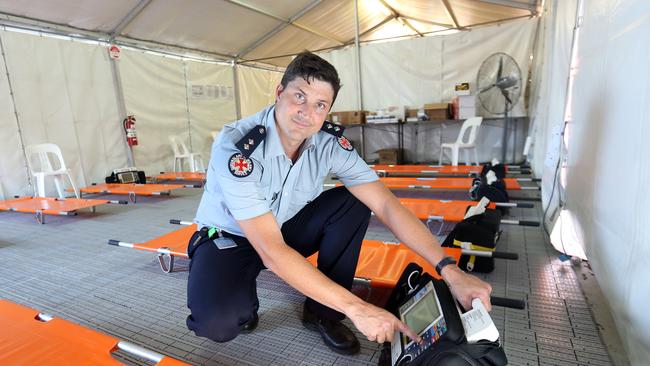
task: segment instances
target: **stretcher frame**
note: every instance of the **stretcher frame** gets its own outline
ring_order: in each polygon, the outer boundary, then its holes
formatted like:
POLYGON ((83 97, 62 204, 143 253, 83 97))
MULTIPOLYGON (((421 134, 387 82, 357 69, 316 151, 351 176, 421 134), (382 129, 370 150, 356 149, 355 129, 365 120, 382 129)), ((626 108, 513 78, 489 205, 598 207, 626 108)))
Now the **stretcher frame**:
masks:
POLYGON ((16 197, 15 199, 0 201, 0 211, 18 212, 25 213, 33 213, 37 222, 41 224, 45 224, 45 215, 74 216, 78 214, 77 210, 89 208, 92 213, 96 213, 96 207, 100 205, 109 204, 127 204, 127 201, 119 200, 103 200, 99 199, 67 198, 64 199, 51 197, 16 197))
POLYGON ((155 183, 163 181, 184 181, 197 182, 203 185, 206 180, 206 173, 200 172, 160 172, 160 174, 152 177, 152 182, 155 183))
POLYGON ((80 189, 80 195, 84 194, 103 194, 128 195, 129 202, 136 203, 137 195, 144 196, 169 196, 172 190, 183 188, 196 188, 201 186, 193 185, 171 184, 144 184, 130 183, 126 184, 116 183, 94 183, 90 186, 86 187, 80 189))
MULTIPOLYGON (((394 286, 406 265, 411 262, 419 263, 427 272, 435 275, 436 271, 427 261, 412 251, 404 243, 385 242, 374 240, 363 240, 359 262, 355 276, 355 281, 368 286, 383 287, 388 288, 394 286), (391 261, 384 260, 391 257, 391 261)), ((148 251, 156 253, 161 269, 165 273, 170 273, 173 269, 174 257, 189 258, 186 251, 189 240, 197 229, 197 225, 193 222, 173 219, 169 223, 186 226, 143 243, 130 243, 112 239, 108 240, 108 244, 123 247, 148 251)), ((444 252, 458 261, 461 254, 508 259, 518 259, 517 254, 513 253, 477 251, 465 249, 443 247, 444 252)), ((317 264, 317 253, 307 258, 313 265, 317 264)))
MULTIPOLYGON (((437 234, 439 235, 443 232, 444 222, 450 222, 456 223, 463 220, 468 206, 474 206, 479 202, 471 201, 438 200, 411 198, 399 198, 400 203, 414 214, 419 220, 426 220, 427 228, 432 221, 442 222, 437 234)), ((490 202, 487 207, 489 209, 517 207, 522 208, 533 208, 535 205, 528 203, 502 203, 490 202)), ((500 223, 510 225, 527 226, 540 227, 539 221, 524 220, 502 219, 500 223)))
POLYGON ((25 364, 42 364, 55 365, 62 364, 123 365, 119 361, 113 358, 111 354, 118 350, 149 360, 160 366, 183 366, 188 364, 142 347, 127 341, 123 341, 98 331, 65 320, 41 313, 34 309, 5 300, 0 299, 0 342, 5 350, 11 348, 10 352, 0 352, 0 364, 4 365, 25 364))
MULTIPOLYGON (((472 188, 473 178, 451 178, 421 177, 391 177, 387 178, 379 178, 379 181, 383 182, 388 189, 414 189, 437 190, 469 190, 472 188)), ((533 178, 505 178, 504 180, 507 190, 541 190, 540 186, 522 186, 519 182, 533 182, 533 178)), ((323 187, 337 187, 344 184, 339 183, 325 183, 323 187)))
MULTIPOLYGON (((456 166, 448 165, 420 165, 418 164, 406 165, 380 164, 368 165, 381 176, 397 176, 406 174, 413 175, 422 175, 427 174, 439 176, 468 176, 470 177, 479 175, 483 169, 483 165, 460 165, 456 166)), ((531 170, 523 168, 519 166, 506 165, 506 173, 517 174, 532 174, 531 170)))

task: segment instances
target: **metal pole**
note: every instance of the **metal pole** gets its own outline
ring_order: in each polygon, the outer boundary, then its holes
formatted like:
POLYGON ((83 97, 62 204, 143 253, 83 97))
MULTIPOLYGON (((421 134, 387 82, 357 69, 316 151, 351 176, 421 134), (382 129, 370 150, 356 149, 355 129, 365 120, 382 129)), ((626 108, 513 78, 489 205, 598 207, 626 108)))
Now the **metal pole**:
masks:
MULTIPOLYGON (((355 49, 356 63, 355 63, 357 78, 357 98, 358 96, 357 108, 360 112, 360 114, 363 109, 363 99, 362 86, 360 53, 359 34, 359 23, 358 4, 358 0, 355 0, 354 4, 355 18, 355 49)), ((361 125, 360 130, 361 157, 365 160, 365 154, 364 127, 361 125)))
POLYGON ((241 119, 241 105, 240 98, 239 81, 237 67, 237 60, 235 60, 232 65, 233 69, 234 94, 236 110, 236 114, 237 120, 241 119))
MULTIPOLYGON (((119 68, 117 64, 117 60, 111 58, 110 65, 111 63, 111 71, 113 79, 115 89, 116 103, 118 110, 118 115, 120 119, 122 119, 126 118, 127 116, 125 101, 119 68)), ((123 143, 125 144, 127 156, 127 161, 129 166, 135 166, 135 162, 133 154, 132 147, 126 144, 126 133, 123 128, 122 121, 120 120, 119 125, 120 130, 123 137, 123 143)))
MULTIPOLYGON (((188 128, 188 138, 190 153, 194 153, 192 141, 191 126, 191 122, 190 99, 189 92, 188 71, 187 73, 188 65, 187 60, 183 60, 183 69, 185 86, 186 102, 187 130, 188 128)), ((191 161, 190 165, 193 165, 193 160, 191 161)))

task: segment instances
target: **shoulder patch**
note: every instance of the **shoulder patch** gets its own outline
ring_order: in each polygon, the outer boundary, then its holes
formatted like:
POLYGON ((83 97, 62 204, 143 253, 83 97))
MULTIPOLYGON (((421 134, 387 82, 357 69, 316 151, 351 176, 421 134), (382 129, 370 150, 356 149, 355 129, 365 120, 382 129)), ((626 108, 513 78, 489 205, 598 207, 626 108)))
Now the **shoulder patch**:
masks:
POLYGON ((337 140, 338 144, 344 149, 348 151, 352 151, 354 149, 352 145, 348 139, 346 137, 342 136, 340 137, 338 137, 337 140))
POLYGON ((241 178, 249 176, 253 172, 254 166, 253 161, 247 157, 239 153, 234 153, 230 158, 228 163, 228 167, 231 174, 236 177, 241 178))
POLYGON ((266 128, 262 125, 257 125, 235 144, 235 145, 240 152, 245 158, 249 158, 254 151, 264 140, 266 136, 266 128))
POLYGON ((345 129, 344 127, 333 123, 328 121, 325 121, 322 126, 321 131, 331 134, 339 138, 343 136, 343 133, 345 129))

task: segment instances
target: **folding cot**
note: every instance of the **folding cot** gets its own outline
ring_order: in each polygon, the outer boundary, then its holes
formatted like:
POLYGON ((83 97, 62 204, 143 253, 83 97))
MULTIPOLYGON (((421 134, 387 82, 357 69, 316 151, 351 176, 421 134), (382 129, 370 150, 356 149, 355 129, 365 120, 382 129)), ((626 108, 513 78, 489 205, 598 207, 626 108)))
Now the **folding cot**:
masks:
MULTIPOLYGON (((394 165, 378 164, 369 166, 381 176, 398 175, 410 174, 414 175, 421 174, 443 175, 456 176, 471 176, 480 174, 484 166, 464 165, 455 166, 447 165, 394 165)), ((513 174, 530 174, 531 170, 515 166, 510 165, 506 167, 506 172, 513 174)))
POLYGON ((193 188, 197 186, 193 185, 169 184, 141 184, 131 183, 127 184, 113 183, 102 183, 100 184, 94 184, 88 187, 81 188, 79 192, 89 194, 105 194, 128 195, 130 201, 134 203, 136 202, 136 196, 170 195, 172 190, 183 188, 193 188))
MULTIPOLYGON (((473 182, 473 178, 421 178, 407 178, 402 177, 398 178, 379 178, 389 189, 419 189, 442 190, 468 190, 472 188, 473 182)), ((504 178, 507 190, 540 190, 540 186, 522 186, 519 182, 532 182, 533 178, 504 178)), ((327 183, 323 186, 328 187, 340 186, 343 183, 327 183)))
POLYGON ((17 197, 15 199, 0 201, 0 210, 27 213, 34 213, 36 219, 39 223, 44 224, 44 215, 53 215, 72 216, 77 214, 77 210, 89 207, 94 214, 96 206, 107 204, 127 204, 127 201, 88 199, 64 198, 66 199, 46 197, 17 197))
POLYGON ((202 172, 161 172, 160 174, 152 177, 153 184, 154 183, 165 181, 184 181, 197 182, 203 184, 206 178, 206 174, 202 172))
MULTIPOLYGON (((478 203, 474 201, 461 201, 439 200, 408 198, 399 198, 400 202, 421 220, 434 221, 458 222, 462 221, 469 206, 474 206, 478 203)), ((491 202, 486 208, 494 209, 498 207, 510 207, 531 208, 535 205, 528 203, 497 203, 491 202)), ((535 221, 520 220, 502 219, 501 224, 517 225, 524 226, 540 226, 539 222, 535 221)))
POLYGON ((27 307, 5 300, 0 300, 0 358, 0 365, 123 365, 111 355, 118 350, 149 360, 160 366, 179 366, 188 364, 141 347, 129 342, 123 341, 96 331, 59 318, 54 318, 27 307))
MULTIPOLYGON (((408 263, 413 262, 417 263, 430 273, 435 273, 435 269, 428 264, 424 259, 409 249, 404 244, 383 242, 374 240, 364 240, 355 276, 359 279, 365 279, 376 287, 385 287, 394 286, 402 271, 408 263)), ((112 239, 108 240, 108 244, 118 246, 148 251, 156 253, 163 272, 168 273, 173 270, 174 257, 188 258, 186 250, 190 238, 197 228, 195 223, 172 219, 169 223, 187 226, 143 243, 130 243, 112 239)), ((496 252, 484 252, 453 248, 443 248, 446 254, 458 260, 461 254, 468 254, 480 256, 491 256, 495 258, 512 259, 517 259, 517 254, 496 252)), ((317 256, 316 254, 308 258, 311 263, 316 264, 317 256)))

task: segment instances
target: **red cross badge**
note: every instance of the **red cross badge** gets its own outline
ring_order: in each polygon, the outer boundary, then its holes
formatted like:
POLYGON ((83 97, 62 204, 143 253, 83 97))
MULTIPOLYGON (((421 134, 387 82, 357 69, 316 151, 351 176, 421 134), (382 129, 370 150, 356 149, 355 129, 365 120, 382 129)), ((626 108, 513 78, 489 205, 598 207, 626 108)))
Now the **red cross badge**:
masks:
POLYGON ((249 176, 252 172, 254 167, 252 160, 245 157, 239 153, 235 153, 237 154, 232 155, 229 161, 229 169, 232 175, 236 177, 241 178, 249 176))
POLYGON ((349 140, 346 137, 342 136, 340 137, 338 137, 337 140, 338 144, 344 149, 348 151, 352 151, 353 149, 353 147, 349 140))

